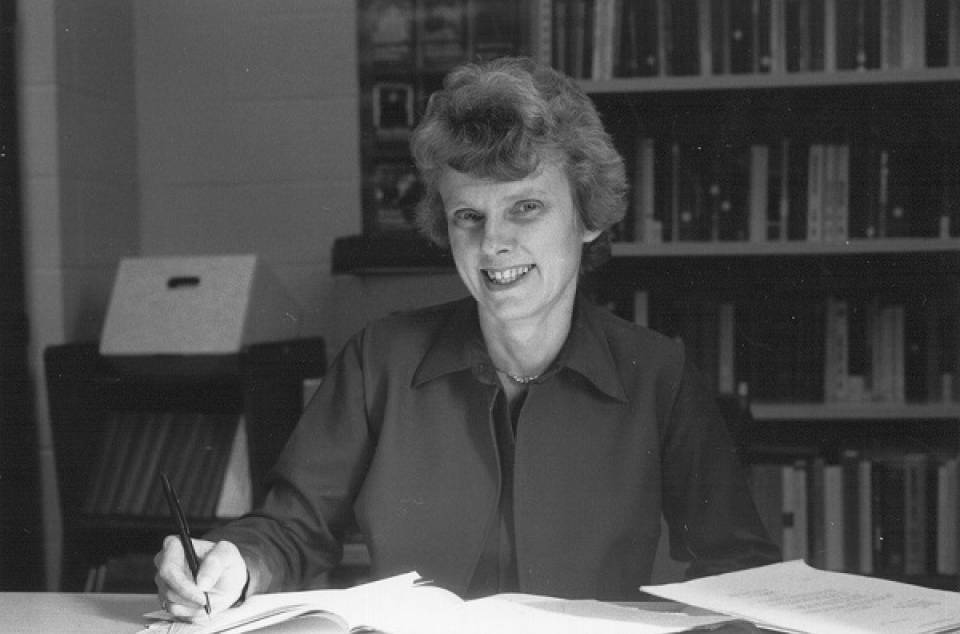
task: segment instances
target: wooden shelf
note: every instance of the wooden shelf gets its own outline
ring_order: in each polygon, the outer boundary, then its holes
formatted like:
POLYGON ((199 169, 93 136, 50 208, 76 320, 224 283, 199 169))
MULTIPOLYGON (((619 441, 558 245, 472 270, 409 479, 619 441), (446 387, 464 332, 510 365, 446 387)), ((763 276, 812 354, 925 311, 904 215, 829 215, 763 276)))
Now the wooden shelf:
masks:
POLYGON ((828 421, 835 420, 858 421, 903 421, 905 425, 918 420, 938 420, 947 421, 954 420, 960 423, 960 403, 893 403, 871 402, 827 403, 768 403, 756 402, 751 404, 751 414, 757 422, 770 421, 828 421))
POLYGON ((766 74, 761 73, 747 74, 701 75, 658 77, 635 77, 604 80, 580 80, 581 87, 589 94, 618 93, 642 93, 727 90, 836 87, 850 87, 854 86, 950 82, 960 80, 960 68, 953 67, 913 69, 884 70, 809 72, 766 74))
POLYGON ((404 232, 395 234, 360 235, 337 238, 333 244, 333 274, 371 275, 376 274, 437 274, 452 273, 454 270, 451 255, 417 234, 404 232))
POLYGON ((822 242, 800 241, 765 242, 725 241, 643 243, 623 242, 612 244, 613 257, 645 258, 672 256, 689 257, 727 256, 731 257, 752 256, 770 257, 832 255, 851 255, 929 253, 960 253, 960 238, 891 238, 887 239, 853 239, 842 242, 822 242))

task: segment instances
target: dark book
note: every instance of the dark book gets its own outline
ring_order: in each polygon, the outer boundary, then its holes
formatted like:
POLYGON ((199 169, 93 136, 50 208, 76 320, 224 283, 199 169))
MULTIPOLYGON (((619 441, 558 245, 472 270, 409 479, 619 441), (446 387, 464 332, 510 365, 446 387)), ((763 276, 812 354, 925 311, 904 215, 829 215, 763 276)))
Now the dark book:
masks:
POLYGON ((925 314, 924 301, 934 301, 931 299, 917 298, 917 301, 908 302, 904 306, 904 354, 905 398, 907 402, 925 403, 930 401, 931 395, 928 389, 926 357, 928 349, 927 339, 928 335, 928 322, 925 314))
POLYGON ((100 515, 110 515, 118 512, 117 505, 123 494, 123 488, 127 479, 126 474, 129 464, 129 460, 138 430, 137 423, 140 414, 136 412, 120 412, 115 414, 119 426, 119 430, 114 443, 111 448, 108 466, 106 488, 99 497, 96 509, 96 513, 100 515))
POLYGON ((123 481, 114 504, 115 512, 124 515, 137 515, 136 500, 142 488, 147 487, 146 473, 151 455, 155 453, 160 426, 156 424, 157 415, 151 412, 145 412, 138 415, 133 426, 133 432, 126 467, 120 476, 123 481))
POLYGON ((943 67, 949 65, 950 45, 950 0, 925 0, 925 66, 930 67, 943 67))
POLYGON ((875 564, 879 573, 886 576, 899 576, 904 574, 905 516, 905 477, 902 457, 881 457, 874 462, 875 520, 876 542, 875 564))
POLYGON ((87 514, 96 514, 101 506, 101 502, 106 496, 111 483, 111 479, 113 475, 113 464, 119 457, 115 450, 121 431, 121 424, 117 414, 109 414, 103 426, 103 434, 98 455, 95 460, 95 464, 83 505, 83 512, 87 514))
POLYGON ((663 23, 663 30, 666 34, 667 50, 666 71, 668 75, 675 76, 696 75, 700 73, 700 62, 699 13, 698 3, 690 0, 661 0, 664 4, 663 23))
POLYGON ((767 229, 766 238, 771 241, 787 241, 790 209, 790 184, 789 162, 791 141, 785 138, 770 147, 770 159, 768 163, 767 203, 766 220, 767 229))
POLYGON ((706 157, 702 146, 687 143, 677 145, 676 150, 673 154, 674 166, 674 203, 676 207, 673 211, 672 216, 677 224, 674 229, 677 241, 706 241, 710 239, 710 221, 704 201, 704 187, 703 183, 706 157))
POLYGON ((624 2, 621 29, 619 59, 614 71, 616 75, 625 77, 640 76, 655 76, 659 74, 661 65, 659 46, 660 21, 659 0, 645 0, 636 2, 624 2))
POLYGON ((163 517, 169 515, 169 511, 159 479, 159 473, 166 473, 170 478, 183 460, 190 426, 184 424, 182 414, 178 412, 168 412, 165 417, 164 422, 167 428, 164 445, 161 451, 156 470, 156 476, 149 484, 149 490, 142 514, 153 517, 163 517))
POLYGON ((808 517, 809 521, 807 562, 814 568, 826 568, 826 498, 825 475, 826 459, 821 456, 815 456, 808 461, 808 517))
POLYGON ((202 517, 214 517, 223 487, 229 460, 237 430, 238 425, 243 424, 243 419, 236 415, 226 414, 214 416, 208 415, 212 429, 212 445, 208 454, 209 462, 206 466, 206 475, 199 493, 200 502, 197 514, 202 517))
POLYGON ((470 58, 475 60, 490 59, 519 53, 521 41, 521 26, 522 22, 520 13, 521 5, 510 0, 468 0, 469 14, 470 58))
POLYGON ((129 504, 131 514, 138 515, 148 515, 148 502, 153 487, 159 476, 158 468, 162 457, 168 450, 167 438, 170 432, 172 414, 165 412, 157 412, 150 419, 151 434, 148 453, 143 463, 139 478, 140 482, 129 504))
POLYGON ((374 201, 374 224, 378 232, 408 231, 415 227, 415 209, 422 192, 422 184, 415 166, 410 161, 383 161, 376 165, 371 176, 374 201))
POLYGON ((843 474, 843 552, 844 556, 843 569, 848 572, 861 572, 860 551, 860 489, 862 485, 860 481, 860 465, 861 459, 860 452, 855 449, 844 449, 840 455, 840 464, 843 474))
POLYGON ((729 6, 729 21, 730 73, 755 73, 756 37, 753 2, 748 0, 733 0, 729 6))
POLYGON ((552 65, 559 71, 570 74, 569 58, 570 38, 569 40, 570 28, 569 24, 570 18, 570 5, 573 0, 553 0, 552 5, 551 30, 552 49, 551 53, 552 65))
POLYGON ((720 196, 718 226, 718 239, 722 241, 746 241, 749 237, 751 156, 750 147, 742 145, 718 148, 715 155, 716 160, 714 167, 717 174, 715 180, 720 185, 720 196))
POLYGON ((730 48, 731 26, 730 8, 732 0, 714 0, 710 3, 711 51, 712 74, 726 74, 731 72, 730 48))
POLYGON ((445 70, 467 59, 466 0, 418 0, 417 5, 417 45, 420 69, 428 69, 445 70))
POLYGON ((877 69, 881 67, 882 59, 882 3, 877 0, 862 0, 862 23, 861 50, 858 54, 858 62, 862 61, 863 69, 877 69))
MULTIPOLYGON (((938 194, 934 199, 934 203, 939 209, 939 229, 938 233, 940 237, 955 237, 960 236, 960 144, 945 148, 942 152, 940 160, 941 179, 937 188, 938 194)), ((957 4, 957 13, 960 14, 960 0, 957 4)), ((960 40, 960 32, 956 36, 960 40)))
POLYGON ((840 70, 866 69, 866 57, 864 45, 864 0, 842 0, 835 3, 836 68, 840 70))
POLYGON ((934 237, 939 235, 939 211, 929 195, 937 190, 938 170, 928 169, 925 157, 926 151, 913 146, 891 145, 881 151, 880 201, 883 212, 881 219, 883 237, 934 237))
POLYGON ((753 25, 754 41, 753 50, 754 56, 753 73, 770 73, 774 63, 772 45, 772 33, 774 26, 772 22, 772 3, 780 0, 753 0, 753 25))
POLYGON ((588 78, 589 72, 592 67, 593 34, 594 22, 594 6, 595 0, 569 0, 567 22, 568 34, 566 38, 568 45, 566 65, 567 73, 574 78, 583 79, 588 78))
POLYGON ((798 402, 822 402, 824 393, 823 385, 824 381, 826 323, 824 318, 825 310, 825 300, 821 297, 798 297, 793 301, 794 321, 793 326, 796 330, 796 344, 788 358, 793 360, 794 370, 791 395, 791 400, 798 402))
POLYGON ((806 240, 808 235, 808 194, 809 160, 810 145, 804 142, 792 141, 789 146, 788 167, 788 207, 787 236, 788 240, 806 240))
POLYGON ((881 149, 874 143, 859 143, 851 145, 850 181, 850 201, 849 234, 851 238, 874 238, 879 237, 881 158, 881 149))
POLYGON ((904 557, 903 572, 907 575, 928 575, 930 568, 929 535, 935 524, 929 524, 929 508, 927 500, 930 481, 929 473, 930 469, 929 457, 923 453, 910 452, 904 456, 904 557))

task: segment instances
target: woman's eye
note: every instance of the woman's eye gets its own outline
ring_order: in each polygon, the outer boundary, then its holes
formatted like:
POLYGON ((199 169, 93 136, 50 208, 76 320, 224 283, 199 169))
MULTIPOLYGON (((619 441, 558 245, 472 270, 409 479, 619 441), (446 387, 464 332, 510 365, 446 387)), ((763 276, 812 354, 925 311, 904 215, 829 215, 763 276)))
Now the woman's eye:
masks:
POLYGON ((470 209, 461 209, 454 212, 453 216, 455 221, 459 224, 474 224, 481 221, 483 219, 483 215, 474 210, 470 209))
POLYGON ((539 201, 535 200, 527 200, 519 202, 516 206, 516 211, 521 215, 527 215, 535 213, 543 208, 543 204, 539 201))

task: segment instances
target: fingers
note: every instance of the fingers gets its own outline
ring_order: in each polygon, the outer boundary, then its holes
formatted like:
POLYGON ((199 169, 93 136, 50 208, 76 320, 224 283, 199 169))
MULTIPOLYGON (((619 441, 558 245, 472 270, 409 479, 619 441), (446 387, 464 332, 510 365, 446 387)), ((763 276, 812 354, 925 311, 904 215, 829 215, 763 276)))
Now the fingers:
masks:
POLYGON ((179 539, 169 535, 164 541, 163 548, 154 559, 157 570, 155 579, 161 604, 171 614, 182 619, 193 620, 205 613, 205 607, 208 597, 212 612, 220 611, 234 604, 241 594, 247 576, 246 565, 236 546, 229 542, 212 542, 204 540, 193 540, 201 564, 195 581, 186 561, 179 539))
MULTIPOLYGON (((162 550, 155 556, 154 561, 157 571, 155 578, 159 598, 164 609, 180 619, 192 620, 205 612, 206 595, 197 586, 189 567, 181 544, 177 536, 167 536, 164 540, 162 550)), ((202 540, 196 540, 198 545, 202 540)), ((205 551, 210 549, 206 546, 205 551)))
POLYGON ((246 564, 236 546, 232 542, 222 541, 211 545, 202 559, 201 566, 197 576, 197 587, 208 593, 212 611, 218 611, 233 605, 239 598, 247 579, 247 573, 246 564))

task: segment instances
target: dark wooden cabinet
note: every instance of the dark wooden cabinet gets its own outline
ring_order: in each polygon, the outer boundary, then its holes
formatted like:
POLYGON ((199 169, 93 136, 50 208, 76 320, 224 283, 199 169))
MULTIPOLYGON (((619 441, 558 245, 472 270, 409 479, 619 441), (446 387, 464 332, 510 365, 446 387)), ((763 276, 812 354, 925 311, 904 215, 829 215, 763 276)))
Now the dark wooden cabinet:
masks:
MULTIPOLYGON (((113 558, 139 554, 152 556, 159 548, 163 536, 172 533, 172 520, 161 506, 135 513, 90 504, 95 478, 109 444, 105 440, 111 420, 115 422, 117 413, 135 413, 122 420, 149 424, 166 414, 179 415, 183 420, 245 425, 253 501, 262 500, 264 476, 278 456, 304 407, 304 380, 322 377, 325 367, 325 353, 322 338, 253 344, 232 355, 110 358, 99 355, 97 343, 81 343, 52 346, 44 352, 64 534, 63 590, 82 590, 91 571, 113 558)), ((207 512, 188 517, 193 534, 197 537, 224 519, 207 512)), ((123 470, 124 478, 135 479, 141 473, 136 464, 123 470)), ((124 482, 127 486, 155 488, 159 482, 124 482)), ((148 444, 139 450, 145 457, 160 449, 148 444)), ((180 489, 180 497, 187 500, 199 490, 180 489)), ((232 432, 194 442, 215 442, 210 438, 233 439, 232 432)), ((188 456, 195 447, 184 446, 178 449, 188 456)), ((178 448, 167 443, 165 453, 176 453, 178 448)))

